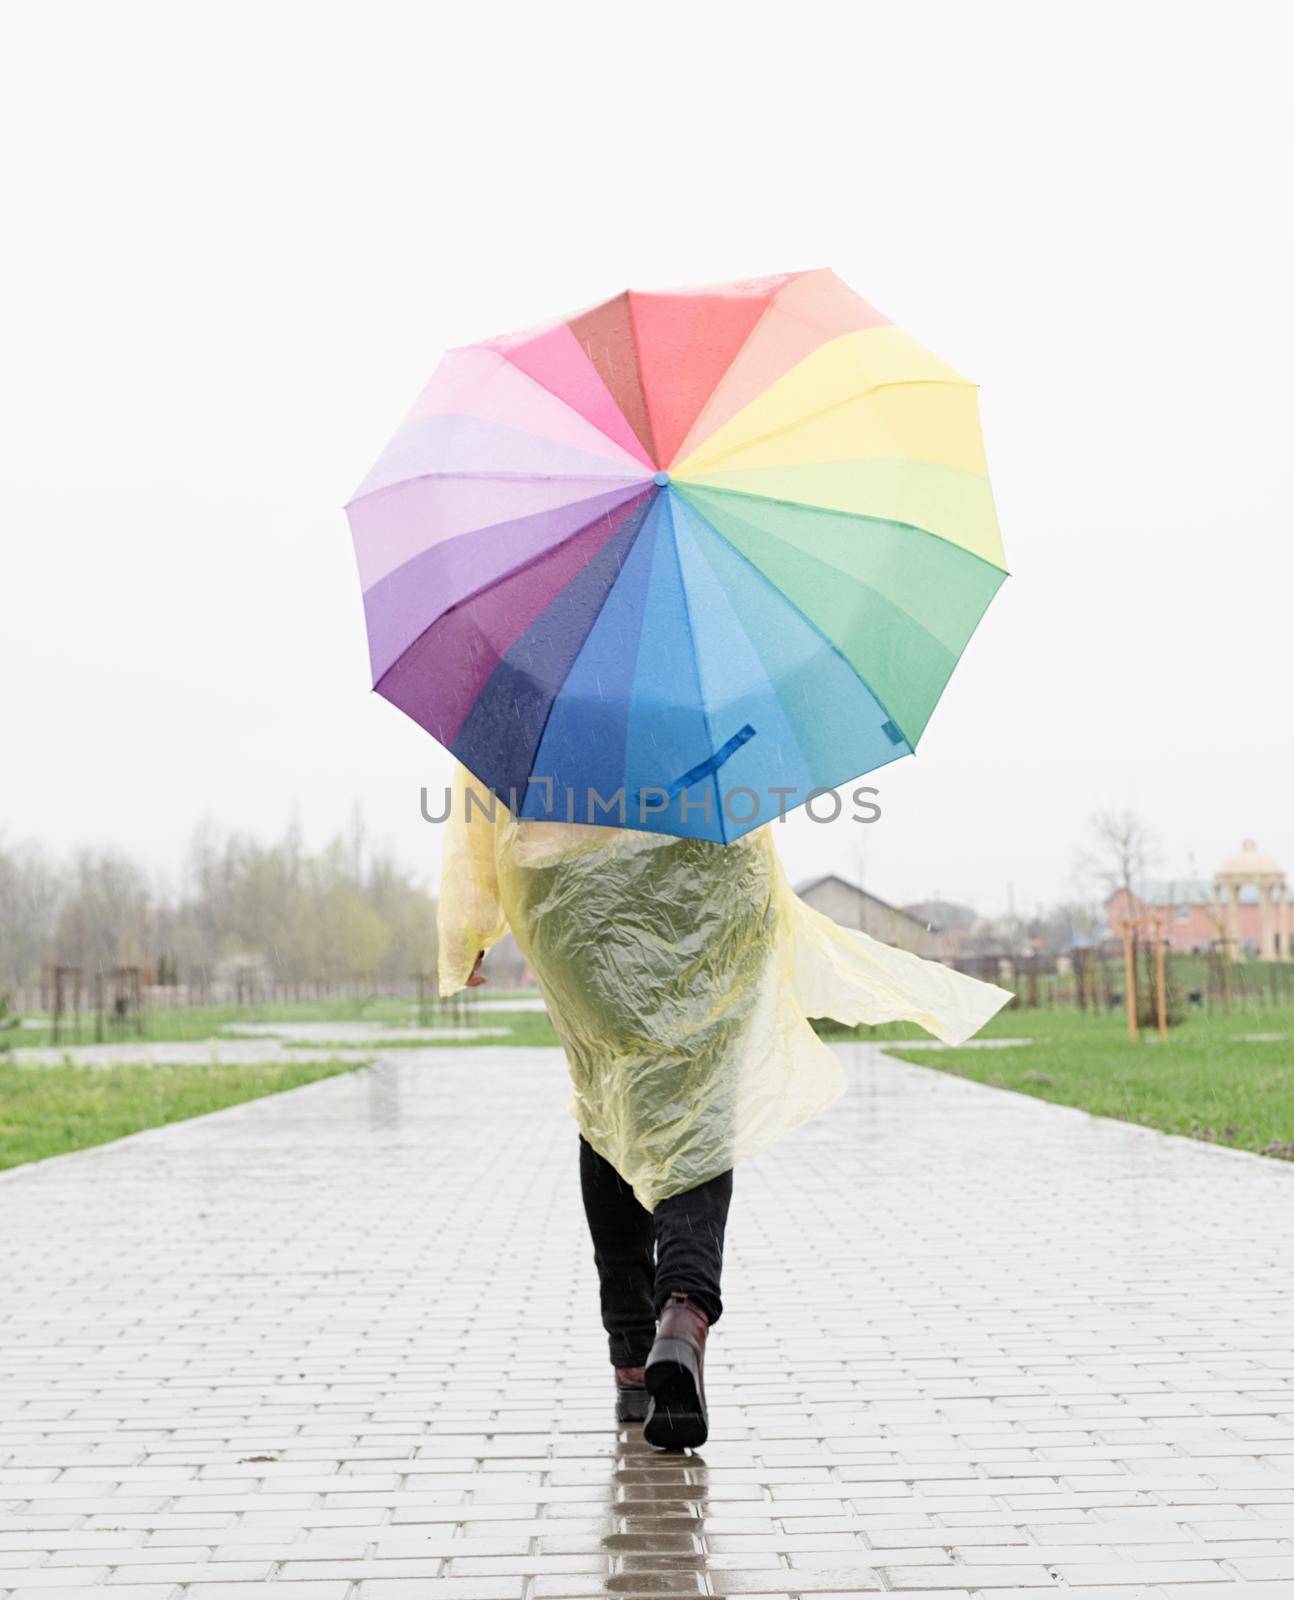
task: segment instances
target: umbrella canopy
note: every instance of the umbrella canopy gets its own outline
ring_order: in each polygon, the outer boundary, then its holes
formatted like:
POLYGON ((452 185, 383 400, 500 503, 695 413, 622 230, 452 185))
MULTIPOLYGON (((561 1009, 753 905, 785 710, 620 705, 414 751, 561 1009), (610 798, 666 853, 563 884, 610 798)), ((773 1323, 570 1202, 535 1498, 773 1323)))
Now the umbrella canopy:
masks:
POLYGON ((358 556, 375 689, 432 734, 518 815, 726 841, 913 750, 971 634, 1006 573, 983 452, 975 388, 824 269, 697 290, 624 294, 560 323, 450 351, 347 509, 358 556))

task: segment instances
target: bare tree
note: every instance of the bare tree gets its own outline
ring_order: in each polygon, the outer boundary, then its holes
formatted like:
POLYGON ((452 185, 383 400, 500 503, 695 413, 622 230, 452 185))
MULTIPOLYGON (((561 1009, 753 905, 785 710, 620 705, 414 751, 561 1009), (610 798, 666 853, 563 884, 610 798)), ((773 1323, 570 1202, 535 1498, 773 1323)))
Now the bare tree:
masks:
POLYGON ((1132 809, 1108 807, 1095 813, 1089 818, 1087 843, 1079 854, 1078 871, 1080 878, 1103 887, 1107 899, 1121 890, 1132 897, 1135 885, 1143 882, 1149 865, 1157 853, 1157 842, 1150 827, 1132 809))
POLYGON ((32 842, 7 845, 0 838, 0 991, 12 984, 25 984, 37 981, 51 941, 58 914, 67 889, 65 871, 32 842))
POLYGON ((1100 943, 1106 935, 1106 915, 1104 909, 1089 899, 1070 899, 1041 908, 1027 930, 1030 941, 1040 953, 1062 953, 1100 943))
POLYGON ((366 825, 360 801, 356 800, 352 804, 349 831, 349 841, 353 882, 357 888, 363 884, 366 835, 366 825))
POLYGON ((279 842, 265 842, 204 823, 195 832, 184 873, 174 887, 118 851, 82 851, 65 863, 48 859, 35 846, 0 843, 0 991, 38 981, 43 970, 56 963, 77 965, 92 971, 126 963, 191 981, 223 959, 239 954, 258 959, 280 982, 344 979, 360 971, 387 982, 435 969, 435 902, 423 883, 385 848, 369 845, 357 812, 350 834, 313 853, 305 848, 295 822, 279 842))

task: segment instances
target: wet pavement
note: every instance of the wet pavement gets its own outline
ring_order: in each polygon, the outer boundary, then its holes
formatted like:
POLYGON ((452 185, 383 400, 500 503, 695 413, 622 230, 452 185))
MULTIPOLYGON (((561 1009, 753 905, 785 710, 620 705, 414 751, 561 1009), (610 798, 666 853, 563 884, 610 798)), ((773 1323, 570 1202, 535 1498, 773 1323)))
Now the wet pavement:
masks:
POLYGON ((118 1064, 172 1065, 228 1065, 339 1060, 368 1062, 376 1059, 382 1046, 401 1048, 419 1043, 467 1041, 507 1035, 507 1028, 478 1027, 396 1028, 381 1024, 327 1023, 229 1025, 223 1035, 200 1040, 117 1040, 100 1043, 15 1048, 8 1058, 20 1065, 81 1065, 102 1066, 118 1064))
POLYGON ((537 1600, 541 1597, 846 1596, 885 1590, 939 1597, 1294 1595, 1294 1168, 1129 1127, 892 1061, 863 1045, 844 1047, 851 1092, 833 1111, 737 1173, 724 1315, 709 1343, 712 1440, 698 1455, 660 1456, 615 1422, 559 1055, 498 1048, 390 1052, 374 1068, 0 1177, 0 1597, 229 1600, 273 1580, 294 1600, 537 1600))
POLYGON ((226 1024, 222 1030, 223 1034, 249 1038, 279 1039, 299 1044, 328 1045, 337 1043, 351 1045, 418 1043, 507 1036, 507 1028, 484 1028, 457 1026, 398 1026, 382 1022, 314 1021, 315 1022, 226 1024))

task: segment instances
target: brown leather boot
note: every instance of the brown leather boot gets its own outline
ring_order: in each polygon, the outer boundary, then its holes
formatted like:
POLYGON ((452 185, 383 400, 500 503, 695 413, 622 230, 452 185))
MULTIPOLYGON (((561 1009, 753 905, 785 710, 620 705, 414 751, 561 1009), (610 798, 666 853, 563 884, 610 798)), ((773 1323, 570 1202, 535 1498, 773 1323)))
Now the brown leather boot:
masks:
POLYGON ((644 1438, 657 1448, 677 1450, 700 1447, 709 1435, 703 1379, 704 1349, 709 1326, 708 1318, 684 1293, 672 1293, 661 1312, 656 1337, 645 1368, 645 1385, 650 1397, 644 1424, 644 1438))
POLYGON ((645 1369, 641 1367, 615 1367, 614 1371, 616 1391, 616 1421, 642 1421, 646 1416, 649 1398, 645 1383, 645 1369))

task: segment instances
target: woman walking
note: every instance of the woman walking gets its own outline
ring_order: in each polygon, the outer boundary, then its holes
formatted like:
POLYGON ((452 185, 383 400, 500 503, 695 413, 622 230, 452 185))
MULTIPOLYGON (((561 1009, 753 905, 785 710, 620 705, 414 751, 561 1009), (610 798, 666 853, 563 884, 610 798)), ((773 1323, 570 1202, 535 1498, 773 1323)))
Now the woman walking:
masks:
POLYGON ((831 1017, 845 1024, 911 1020, 948 1043, 968 1038, 1010 998, 1007 992, 835 925, 793 895, 765 826, 729 845, 610 827, 516 819, 460 766, 448 821, 439 912, 439 989, 444 996, 479 981, 484 955, 510 927, 537 979, 569 1063, 581 1183, 621 1421, 643 1419, 647 1442, 667 1450, 699 1446, 709 1432, 703 1373, 707 1334, 722 1314, 721 1271, 733 1169, 828 1107, 845 1087, 841 1063, 810 1027, 809 1017, 831 1017))

